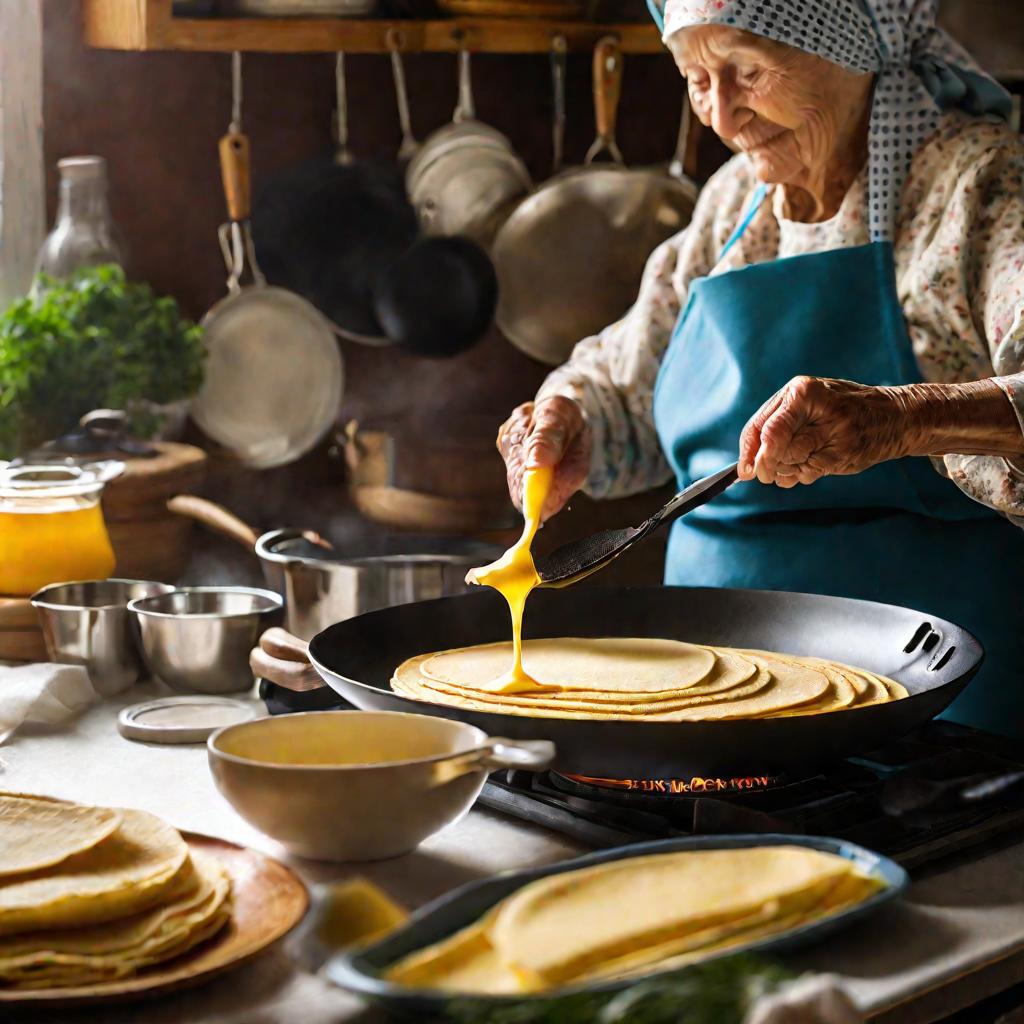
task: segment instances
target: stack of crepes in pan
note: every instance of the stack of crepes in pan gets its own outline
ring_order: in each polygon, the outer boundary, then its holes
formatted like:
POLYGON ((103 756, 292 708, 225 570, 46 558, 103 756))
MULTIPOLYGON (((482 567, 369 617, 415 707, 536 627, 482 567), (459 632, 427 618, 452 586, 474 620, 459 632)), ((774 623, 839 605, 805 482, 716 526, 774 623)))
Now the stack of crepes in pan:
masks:
POLYGON ((758 651, 702 646, 672 640, 648 638, 560 638, 525 641, 523 662, 530 684, 510 690, 503 681, 513 656, 510 643, 495 643, 417 656, 400 664, 391 681, 393 691, 417 700, 475 710, 532 716, 580 719, 636 719, 683 722, 812 715, 882 703, 908 696, 904 686, 870 672, 823 659, 758 651))
POLYGON ((414 952, 391 967, 386 976, 392 982, 414 988, 497 995, 545 992, 564 987, 622 979, 685 966, 721 952, 791 930, 861 902, 882 887, 880 880, 862 875, 851 862, 831 854, 797 846, 769 846, 752 848, 676 852, 622 859, 542 878, 512 893, 475 923, 431 947, 414 952))
POLYGON ((0 794, 0 988, 26 989, 80 987, 120 979, 184 953, 217 932, 230 917, 230 879, 217 861, 192 852, 180 834, 155 816, 142 811, 92 807, 35 796, 0 794))

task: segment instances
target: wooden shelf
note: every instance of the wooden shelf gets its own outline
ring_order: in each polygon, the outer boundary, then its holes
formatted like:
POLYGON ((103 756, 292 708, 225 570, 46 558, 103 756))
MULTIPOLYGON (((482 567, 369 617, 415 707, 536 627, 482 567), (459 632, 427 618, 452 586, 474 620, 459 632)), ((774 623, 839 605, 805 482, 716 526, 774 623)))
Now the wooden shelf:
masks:
POLYGON ((202 18, 175 18, 171 12, 171 0, 82 0, 85 41, 93 47, 123 50, 178 50, 204 52, 314 52, 385 53, 389 51, 389 32, 397 29, 401 34, 401 48, 407 52, 456 52, 464 47, 474 52, 515 53, 549 53, 554 36, 564 35, 570 50, 590 50, 602 35, 616 34, 625 53, 650 54, 662 52, 663 48, 655 25, 497 19, 401 20, 202 18))

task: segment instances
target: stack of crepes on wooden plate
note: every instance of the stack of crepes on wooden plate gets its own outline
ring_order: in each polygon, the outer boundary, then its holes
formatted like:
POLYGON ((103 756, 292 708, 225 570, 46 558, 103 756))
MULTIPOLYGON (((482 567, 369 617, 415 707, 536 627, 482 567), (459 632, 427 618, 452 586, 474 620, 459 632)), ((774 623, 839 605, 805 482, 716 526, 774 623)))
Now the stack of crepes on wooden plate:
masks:
POLYGON ((183 954, 218 931, 230 917, 230 879, 217 861, 192 852, 178 831, 148 812, 87 806, 36 796, 0 794, 0 988, 26 989, 85 986, 120 979, 183 954))
POLYGON ((409 987, 494 995, 545 992, 565 987, 629 978, 684 966, 735 947, 780 934, 862 902, 883 886, 881 882, 860 873, 852 862, 838 856, 794 845, 665 853, 618 860, 542 878, 512 893, 475 923, 431 947, 410 954, 387 970, 387 980, 409 987))
POLYGON ((638 719, 681 722, 811 715, 888 702, 907 696, 907 690, 897 682, 861 669, 823 659, 759 651, 701 646, 673 640, 648 638, 557 638, 530 640, 524 644, 523 666, 533 682, 526 688, 508 689, 503 680, 512 659, 511 643, 495 643, 416 656, 399 665, 391 681, 393 691, 417 700, 476 710, 533 716, 579 719, 638 719))

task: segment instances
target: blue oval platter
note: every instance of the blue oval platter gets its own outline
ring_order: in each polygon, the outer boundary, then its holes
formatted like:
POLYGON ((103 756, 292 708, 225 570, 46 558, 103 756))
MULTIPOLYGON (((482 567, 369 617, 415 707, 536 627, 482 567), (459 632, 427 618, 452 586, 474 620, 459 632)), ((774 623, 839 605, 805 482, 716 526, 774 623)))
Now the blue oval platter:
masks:
MULTIPOLYGON (((753 835, 689 837, 629 845, 530 870, 504 873, 486 880, 470 883, 419 909, 404 925, 372 944, 331 958, 321 973, 338 986, 403 1014, 423 1015, 442 1012, 458 996, 454 993, 405 987, 391 983, 381 976, 390 966, 409 954, 438 942, 480 919, 487 911, 515 891, 540 878, 631 857, 691 850, 732 849, 785 845, 798 846, 838 855, 854 863, 861 872, 880 881, 883 887, 863 902, 778 935, 759 939, 711 955, 708 959, 745 952, 765 955, 788 951, 818 940, 861 919, 903 894, 909 882, 905 870, 892 860, 850 842, 832 838, 765 834, 753 835)), ((518 996, 466 995, 476 1003, 513 1004, 582 992, 610 993, 678 971, 678 967, 671 971, 653 970, 645 976, 518 996)))

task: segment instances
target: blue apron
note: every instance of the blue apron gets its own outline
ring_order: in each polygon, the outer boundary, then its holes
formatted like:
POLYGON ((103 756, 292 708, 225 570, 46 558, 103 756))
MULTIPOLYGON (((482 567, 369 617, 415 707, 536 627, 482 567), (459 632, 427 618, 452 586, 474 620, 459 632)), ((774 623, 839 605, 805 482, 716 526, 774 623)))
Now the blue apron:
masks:
MULTIPOLYGON (((666 584, 735 587, 832 594, 920 608, 965 626, 981 639, 987 655, 983 669, 946 716, 999 734, 1024 735, 1024 619, 1021 596, 1024 579, 1024 532, 943 479, 926 458, 905 458, 884 463, 855 476, 835 476, 789 490, 744 482, 674 524, 669 541, 665 575, 666 584)), ((680 488, 734 460, 743 426, 769 396, 800 374, 895 386, 921 380, 897 296, 891 243, 881 243, 781 259, 694 281, 657 378, 654 399, 655 426, 680 488)), ((767 192, 762 188, 722 255, 742 236, 767 192)))

